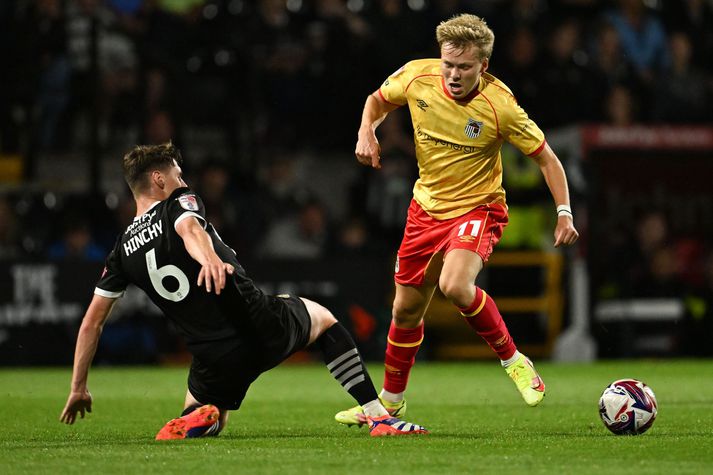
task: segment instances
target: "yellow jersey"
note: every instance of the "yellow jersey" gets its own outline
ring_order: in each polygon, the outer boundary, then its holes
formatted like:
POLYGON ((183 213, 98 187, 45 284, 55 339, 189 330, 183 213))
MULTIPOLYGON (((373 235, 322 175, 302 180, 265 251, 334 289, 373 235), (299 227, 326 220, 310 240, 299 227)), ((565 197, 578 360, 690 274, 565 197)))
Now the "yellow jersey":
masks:
POLYGON ((408 104, 413 124, 415 148, 419 171, 419 177, 413 188, 414 199, 428 214, 437 219, 447 219, 460 216, 480 205, 505 202, 505 191, 502 186, 501 145, 506 140, 530 157, 539 154, 545 144, 544 134, 517 103, 510 89, 498 79, 487 73, 482 74, 478 85, 469 96, 461 100, 454 99, 446 89, 440 67, 440 59, 424 59, 409 62, 386 79, 378 91, 382 100, 400 106, 408 104))

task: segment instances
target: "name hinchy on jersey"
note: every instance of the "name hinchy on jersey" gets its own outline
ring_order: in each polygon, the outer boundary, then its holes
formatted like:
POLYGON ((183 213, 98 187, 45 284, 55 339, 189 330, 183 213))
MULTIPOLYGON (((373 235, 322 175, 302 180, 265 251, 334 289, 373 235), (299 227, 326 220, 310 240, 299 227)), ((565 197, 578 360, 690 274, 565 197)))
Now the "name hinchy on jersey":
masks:
POLYGON ((149 225, 140 230, 137 230, 134 236, 130 238, 125 242, 123 244, 124 251, 127 257, 144 245, 162 234, 162 221, 159 220, 155 223, 149 225))

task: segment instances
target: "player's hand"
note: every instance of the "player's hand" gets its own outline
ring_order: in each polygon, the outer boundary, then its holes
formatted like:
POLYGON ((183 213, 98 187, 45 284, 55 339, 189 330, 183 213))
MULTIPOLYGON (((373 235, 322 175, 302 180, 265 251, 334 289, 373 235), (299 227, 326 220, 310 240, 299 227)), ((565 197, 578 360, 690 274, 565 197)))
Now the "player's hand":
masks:
POLYGON ((226 279, 226 273, 232 275, 234 272, 234 268, 231 264, 225 263, 217 259, 216 260, 203 265, 199 273, 197 281, 197 285, 200 286, 205 283, 206 292, 216 291, 215 292, 218 296, 225 287, 226 279))
POLYGON ((85 389, 82 391, 71 391, 66 404, 60 416, 60 422, 72 425, 75 422, 78 411, 83 419, 85 416, 85 412, 91 412, 92 401, 92 397, 89 391, 85 389))
POLYGON ((579 234, 575 228, 571 217, 567 216, 559 216, 558 219, 554 234, 555 241, 553 246, 558 247, 563 244, 566 245, 570 245, 574 243, 578 240, 579 234))
POLYGON ((358 140, 356 145, 355 154, 357 159, 362 165, 371 166, 377 169, 381 168, 380 161, 380 145, 372 127, 359 129, 358 140))

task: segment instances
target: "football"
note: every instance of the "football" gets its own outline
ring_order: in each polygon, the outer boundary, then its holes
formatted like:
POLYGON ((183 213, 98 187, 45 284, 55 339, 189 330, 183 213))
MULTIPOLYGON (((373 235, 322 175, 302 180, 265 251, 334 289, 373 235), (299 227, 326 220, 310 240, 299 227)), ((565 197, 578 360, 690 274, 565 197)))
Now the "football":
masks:
POLYGON ((599 414, 605 426, 613 433, 619 435, 637 435, 646 432, 653 424, 657 415, 657 402, 654 392, 643 382, 632 379, 622 379, 612 382, 603 392, 599 401, 599 414))

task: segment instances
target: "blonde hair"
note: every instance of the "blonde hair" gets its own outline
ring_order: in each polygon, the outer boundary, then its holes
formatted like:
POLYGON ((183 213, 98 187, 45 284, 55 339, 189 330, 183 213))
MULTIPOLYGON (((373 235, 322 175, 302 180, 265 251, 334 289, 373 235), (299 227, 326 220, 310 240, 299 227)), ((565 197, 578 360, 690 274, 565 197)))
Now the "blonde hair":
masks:
POLYGON ((493 49, 494 39, 494 34, 483 19, 475 15, 469 14, 460 14, 440 23, 436 29, 436 37, 440 48, 447 42, 458 48, 464 48, 472 45, 478 47, 480 59, 490 58, 493 49))

